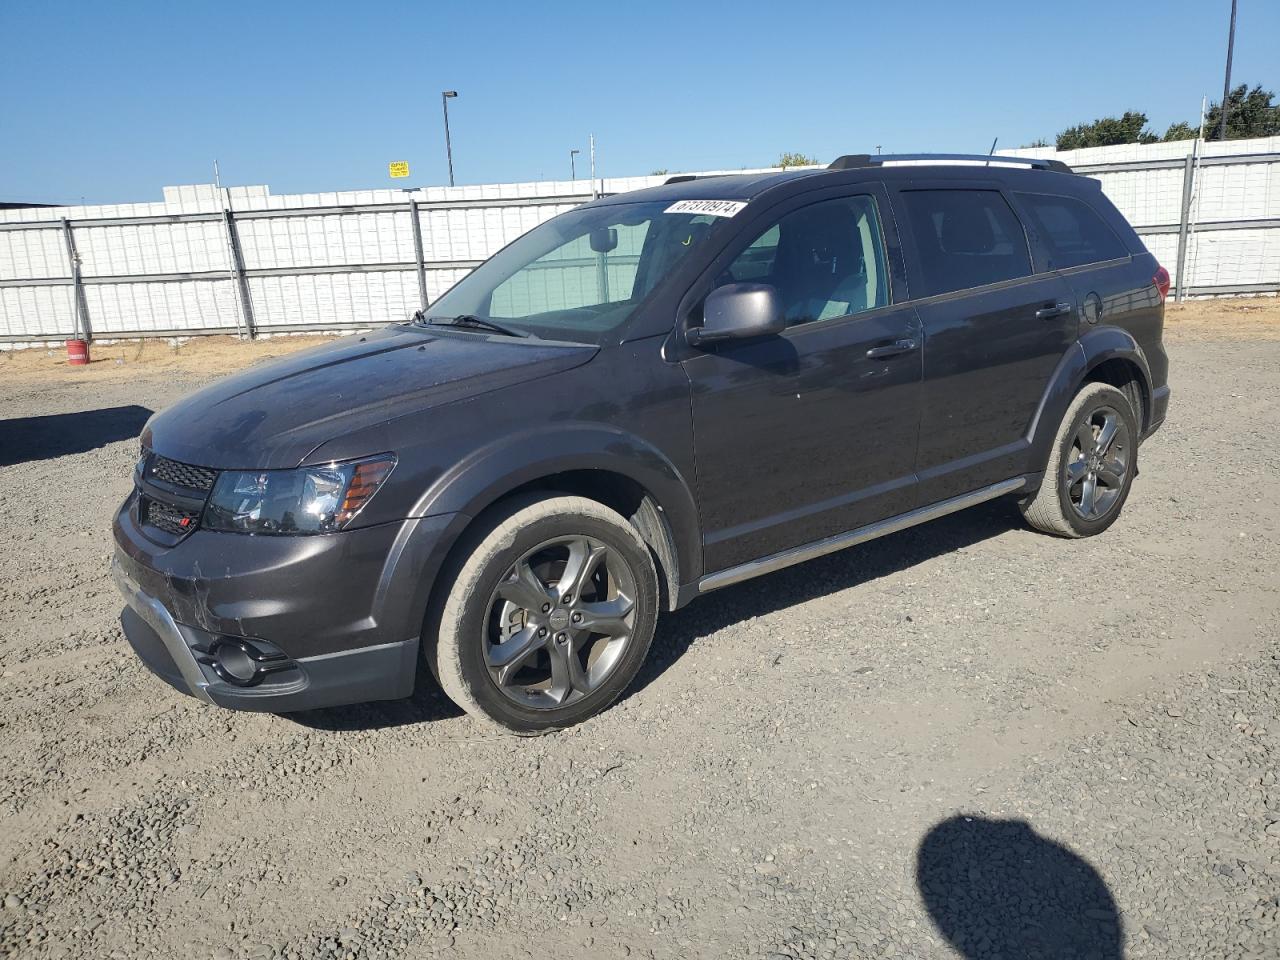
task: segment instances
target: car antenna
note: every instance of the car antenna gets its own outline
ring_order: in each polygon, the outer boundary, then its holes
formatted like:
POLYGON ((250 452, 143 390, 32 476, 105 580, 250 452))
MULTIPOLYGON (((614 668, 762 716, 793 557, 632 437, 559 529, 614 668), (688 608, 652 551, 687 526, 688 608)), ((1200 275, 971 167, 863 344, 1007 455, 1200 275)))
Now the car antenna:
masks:
MULTIPOLYGON (((998 142, 998 136, 994 138, 989 152, 988 157, 994 156, 994 151, 998 142)), ((990 160, 987 161, 986 167, 990 165, 990 160)))

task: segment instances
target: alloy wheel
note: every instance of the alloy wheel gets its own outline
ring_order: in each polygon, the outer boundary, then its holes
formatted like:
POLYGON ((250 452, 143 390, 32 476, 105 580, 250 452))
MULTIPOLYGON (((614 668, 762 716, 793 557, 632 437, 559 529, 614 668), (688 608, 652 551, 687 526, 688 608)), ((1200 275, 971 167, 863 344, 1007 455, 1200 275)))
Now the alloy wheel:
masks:
POLYGON ((620 553, 600 540, 584 535, 548 540, 528 551, 507 570, 490 597, 484 640, 485 664, 494 683, 506 697, 527 708, 555 710, 588 695, 606 681, 625 655, 634 632, 636 585, 634 574, 620 553))
POLYGON ((1064 461, 1064 483, 1073 510, 1085 520, 1097 520, 1105 516, 1119 500, 1125 487, 1131 465, 1132 451, 1128 427, 1118 411, 1109 406, 1101 406, 1090 412, 1077 428, 1068 457, 1064 461))

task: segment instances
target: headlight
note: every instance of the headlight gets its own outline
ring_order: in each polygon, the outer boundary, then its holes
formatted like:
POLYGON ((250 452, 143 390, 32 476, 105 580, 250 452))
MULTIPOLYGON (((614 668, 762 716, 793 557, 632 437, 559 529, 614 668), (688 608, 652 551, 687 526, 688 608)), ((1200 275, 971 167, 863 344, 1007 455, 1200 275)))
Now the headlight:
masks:
POLYGON ((228 471, 219 474, 205 508, 203 524, 208 529, 263 534, 314 534, 340 530, 352 520, 372 497, 389 475, 396 462, 395 456, 384 454, 369 459, 288 470, 228 471))

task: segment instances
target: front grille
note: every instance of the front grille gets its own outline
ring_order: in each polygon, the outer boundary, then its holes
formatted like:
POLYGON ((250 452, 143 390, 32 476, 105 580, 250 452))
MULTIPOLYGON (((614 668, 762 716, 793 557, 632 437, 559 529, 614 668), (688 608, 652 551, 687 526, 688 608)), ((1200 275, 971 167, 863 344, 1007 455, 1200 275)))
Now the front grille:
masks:
POLYGON ((199 512, 194 513, 144 496, 142 500, 142 521, 172 535, 183 536, 193 531, 198 524, 199 512))
POLYGON ((218 472, 212 469, 180 463, 158 455, 152 455, 146 476, 153 479, 194 490, 207 492, 212 488, 218 472))

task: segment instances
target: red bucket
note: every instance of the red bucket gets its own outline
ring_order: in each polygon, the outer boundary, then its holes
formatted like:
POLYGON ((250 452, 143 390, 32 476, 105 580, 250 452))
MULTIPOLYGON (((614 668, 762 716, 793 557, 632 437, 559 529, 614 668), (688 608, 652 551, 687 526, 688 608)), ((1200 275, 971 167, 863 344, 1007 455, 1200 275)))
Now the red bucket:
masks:
POLYGON ((89 350, 89 346, 86 340, 76 338, 66 340, 67 361, 69 365, 87 365, 90 361, 89 350))

